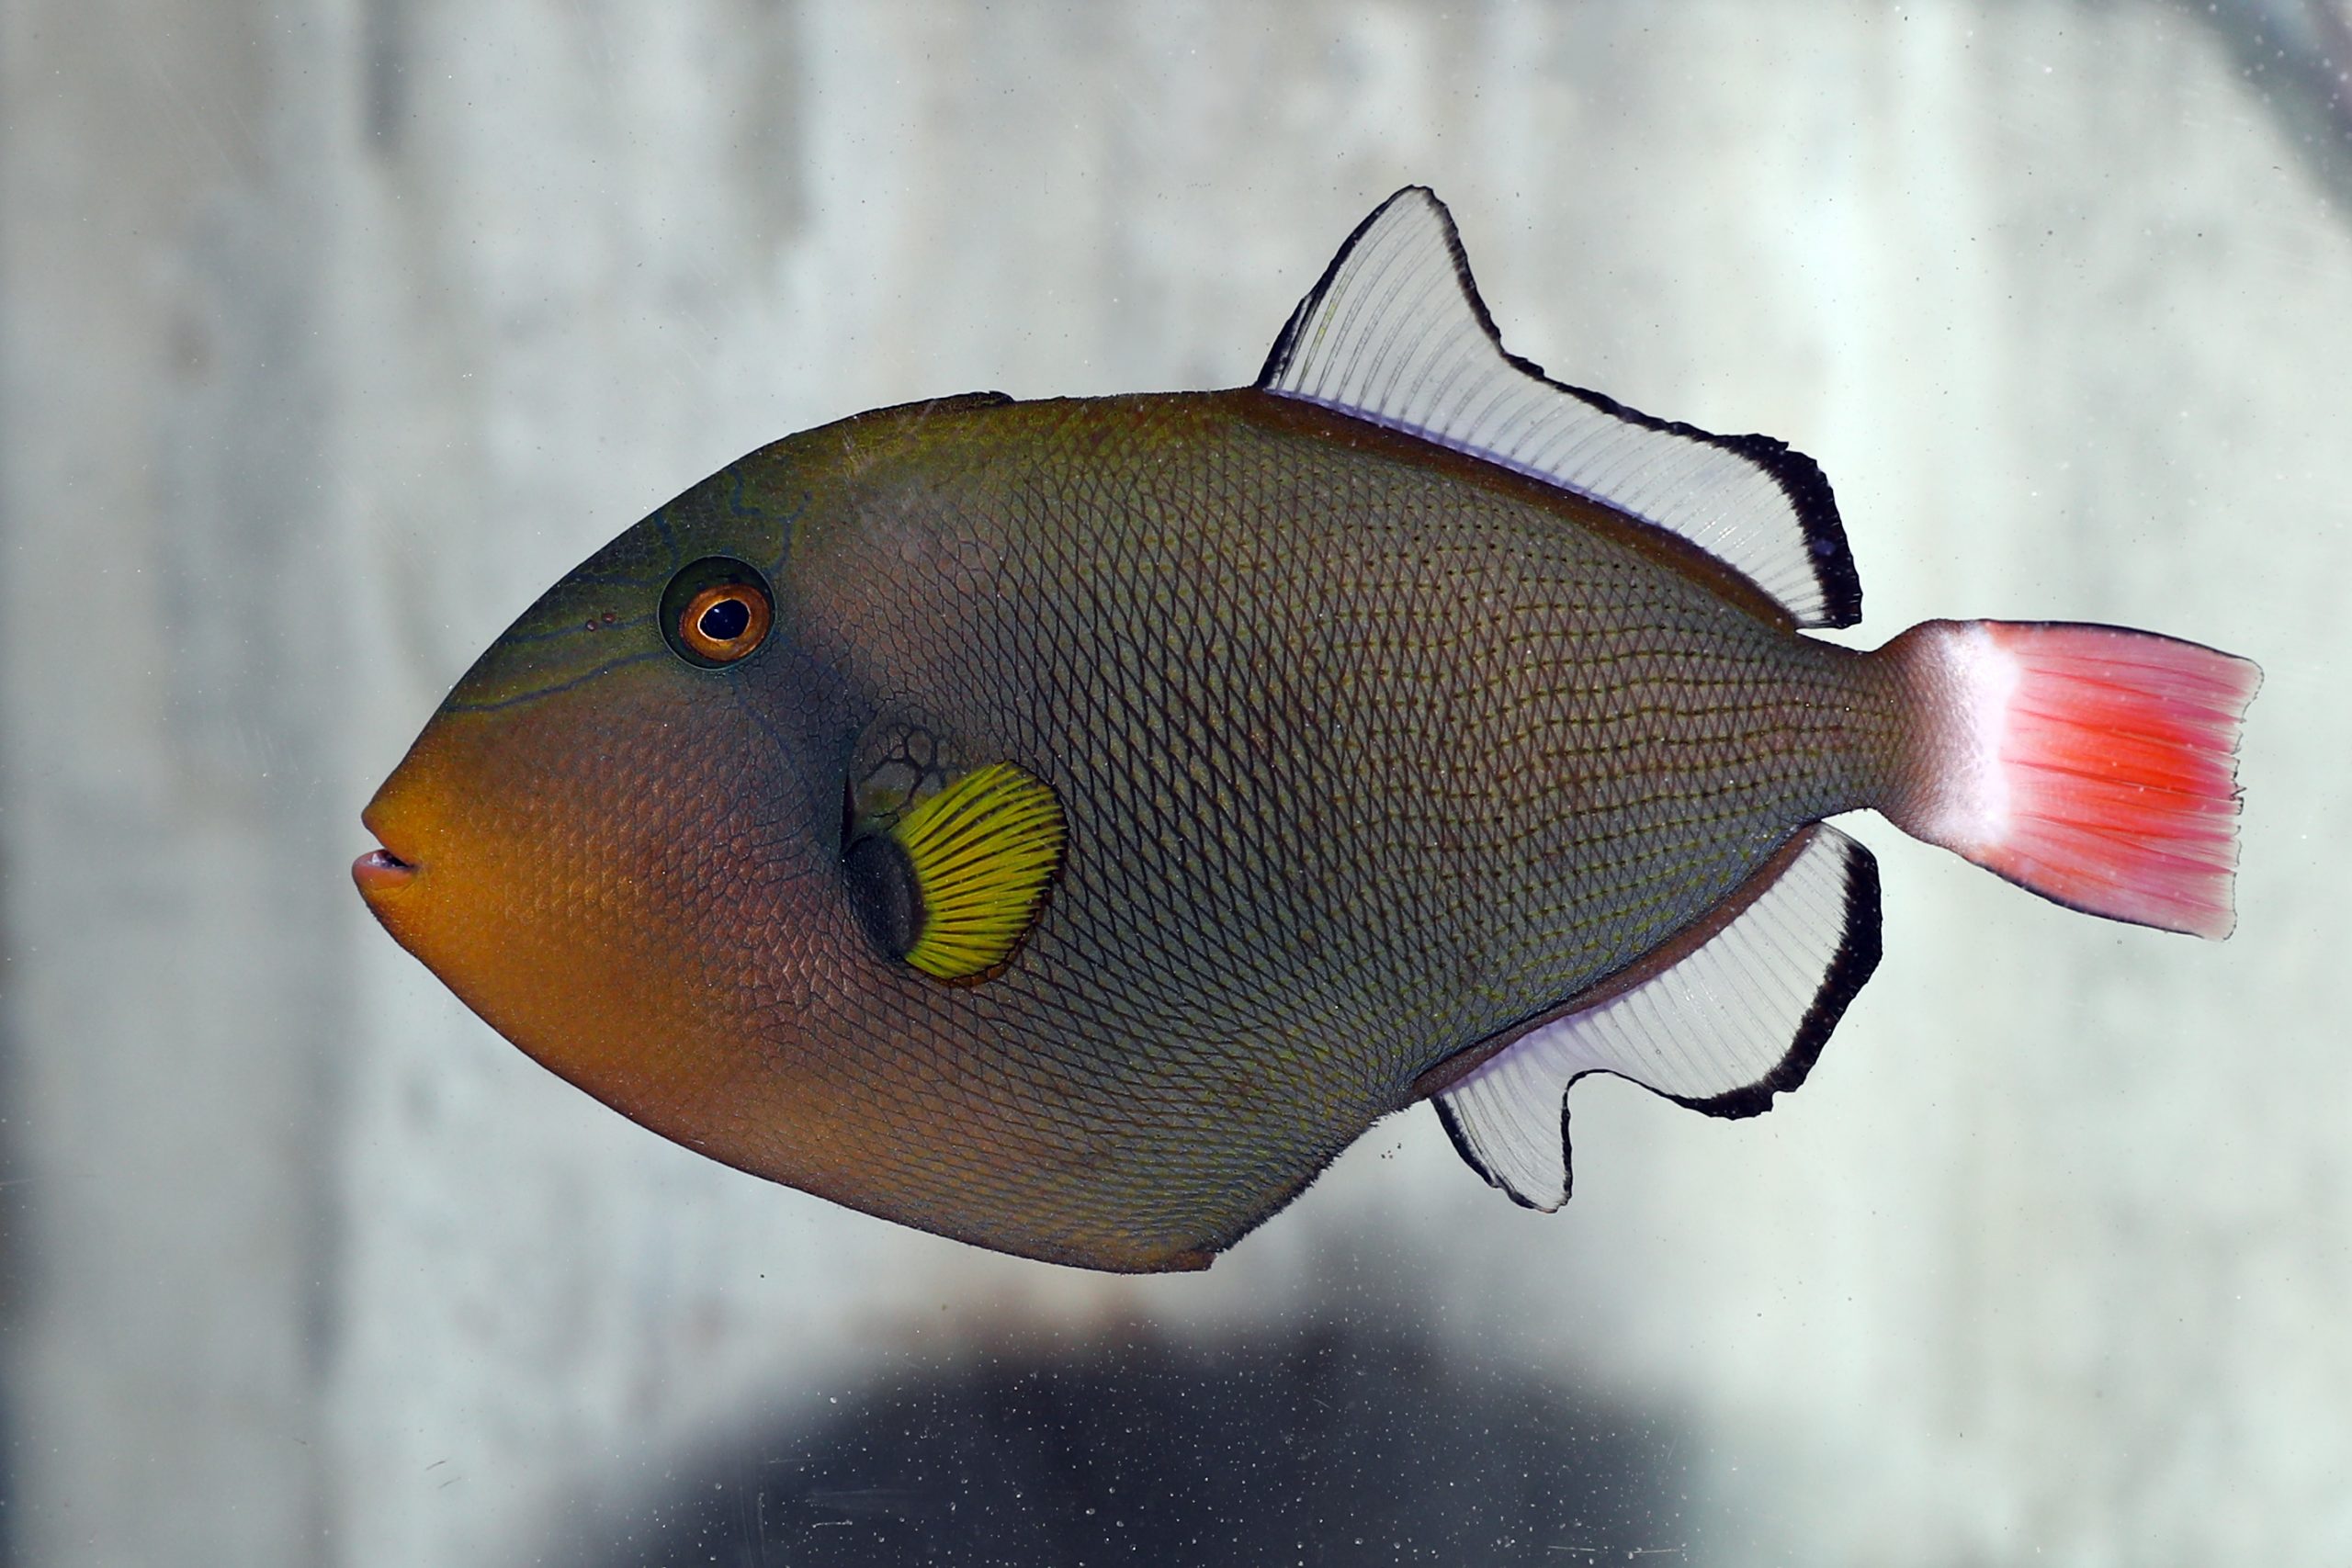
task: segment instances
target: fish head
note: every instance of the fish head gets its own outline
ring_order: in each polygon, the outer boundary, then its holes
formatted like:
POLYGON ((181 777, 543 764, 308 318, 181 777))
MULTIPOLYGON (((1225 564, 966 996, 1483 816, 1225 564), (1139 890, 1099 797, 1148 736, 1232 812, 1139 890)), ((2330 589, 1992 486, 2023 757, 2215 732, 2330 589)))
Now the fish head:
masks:
MULTIPOLYGON (((741 1127, 740 1086, 788 1074, 813 1001, 866 959, 839 879, 844 687, 829 660, 808 647, 791 603, 791 552, 808 502, 788 451, 769 448, 723 470, 632 527, 546 592, 468 670, 362 814, 381 846, 353 867, 361 895, 388 932, 496 1030, 546 1066, 643 1124, 741 1166, 775 1165, 741 1127)), ((758 1139, 788 1135, 772 1118, 758 1139)))

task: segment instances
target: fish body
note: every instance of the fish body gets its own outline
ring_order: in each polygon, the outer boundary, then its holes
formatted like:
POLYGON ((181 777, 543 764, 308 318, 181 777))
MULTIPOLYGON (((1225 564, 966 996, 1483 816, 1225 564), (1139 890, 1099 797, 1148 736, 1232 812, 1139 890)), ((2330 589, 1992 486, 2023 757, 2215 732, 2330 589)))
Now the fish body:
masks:
MULTIPOLYGON (((362 860, 362 889, 390 931, 493 1026, 552 1069, 657 1132, 734 1166, 922 1229, 1021 1254, 1110 1269, 1201 1266, 1298 1192, 1373 1122, 1434 1098, 1473 1168, 1524 1201, 1549 1207, 1566 1195, 1566 1086, 1584 1071, 1617 1071, 1687 1102, 1743 1115, 1808 1066, 1877 954, 1876 874, 1822 818, 1873 806, 2033 886, 2056 874, 2002 862, 2018 798, 2006 784, 1986 695, 2024 656, 1978 646, 1998 634, 1949 622, 1865 654, 1804 636, 1859 609, 1827 488, 1806 459, 1757 437, 1725 440, 1545 382, 1493 347, 1335 327, 1364 297, 1349 259, 1390 244, 1390 265, 1444 257, 1475 306, 1444 211, 1426 193, 1401 193, 1351 242, 1250 389, 1018 403, 989 393, 865 413, 761 449, 624 533, 537 603, 461 681, 367 814, 385 849, 362 860), (1508 453, 1464 368, 1575 394, 1508 453), (1439 387, 1490 423, 1399 416, 1378 397, 1439 387), (1581 440, 1603 479, 1545 455, 1581 440), (1341 383, 1338 396, 1295 384, 1306 375, 1341 383)), ((2100 911, 2206 930, 2234 807, 2224 731, 2252 680, 2225 656, 2188 658, 2206 683, 2183 703, 2213 717, 2188 746, 2168 729, 2158 749, 2191 802, 2203 881, 2175 903, 2100 911)))

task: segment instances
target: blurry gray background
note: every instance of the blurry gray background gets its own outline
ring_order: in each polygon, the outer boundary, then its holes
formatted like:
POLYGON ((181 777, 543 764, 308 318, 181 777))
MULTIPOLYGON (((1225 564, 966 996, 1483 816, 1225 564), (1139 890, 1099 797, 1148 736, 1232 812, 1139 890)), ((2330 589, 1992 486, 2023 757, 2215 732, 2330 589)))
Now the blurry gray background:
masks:
POLYGON ((1446 1506, 1530 1473, 1485 1416, 1351 1431, 1363 1400, 1546 1390, 1600 1420, 1643 1477, 1532 1503, 1510 1532, 1453 1519, 1451 1562, 1577 1562, 1641 1545, 1666 1562, 1883 1564, 2352 1562, 2352 1050, 2346 1046, 2352 299, 2342 10, 2287 4, 924 6, 738 0, 0 0, 0 1214, 6 1215, 0 1517, 16 1563, 443 1564, 651 1560, 680 1487, 724 1495, 704 1561, 850 1561, 926 1510, 1046 1532, 1027 1561, 1073 1561, 1080 1510, 1063 1492, 937 1469, 795 1494, 782 1457, 897 1420, 883 1383, 935 1414, 988 1369, 1086 1369, 1118 1401, 1238 1369, 1277 1402, 1139 1470, 1229 1482, 1305 1434, 1345 1506, 1261 1498, 1302 1562, 1401 1560, 1346 1520, 1364 1495, 1446 1506), (1546 1219, 1487 1191, 1421 1110, 1381 1126, 1297 1204, 1202 1277, 1122 1281, 998 1258, 868 1220, 705 1163, 592 1104, 496 1039, 370 925, 346 881, 361 804, 463 665, 551 579, 667 496, 769 437, 876 404, 987 387, 1026 396, 1238 384, 1356 220, 1408 180, 1446 197, 1510 346, 1649 412, 1792 441, 1835 480, 1867 591, 1869 643, 1935 614, 2141 623, 2257 657, 2238 932, 2219 946, 2081 919, 1864 820, 1885 874, 1887 957, 1804 1091, 1758 1122, 1718 1124, 1600 1079, 1577 1090, 1577 1201, 1546 1219), (1341 1393, 1282 1393, 1311 1361, 1341 1393))

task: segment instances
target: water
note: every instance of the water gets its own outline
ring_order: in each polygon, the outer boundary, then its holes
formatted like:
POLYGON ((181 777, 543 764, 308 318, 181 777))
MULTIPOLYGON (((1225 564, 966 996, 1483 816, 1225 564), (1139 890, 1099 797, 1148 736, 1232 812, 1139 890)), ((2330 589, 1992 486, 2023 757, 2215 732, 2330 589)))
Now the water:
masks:
POLYGON ((426 1563, 1167 1561, 1949 1564, 1989 1561, 2339 1562, 2352 1557, 2352 1356, 2339 1322, 2352 1282, 2352 1056, 2340 1048, 2351 716, 2338 690, 2352 502, 2352 164, 2322 6, 1960 6, 888 7, 695 0, 658 7, 55 1, 16 7, 0 45, 0 994, 6 1544, 16 1562, 426 1563), (1577 1089, 1577 1199, 1557 1217, 1520 1213, 1464 1170, 1426 1111, 1382 1124, 1298 1203, 1202 1277, 1114 1280, 979 1254, 725 1172, 604 1111, 500 1043, 371 926, 345 882, 360 804, 460 668, 543 585, 660 500, 771 436, 868 406, 988 386, 1027 396, 1241 383, 1348 228, 1408 180, 1448 198, 1510 346, 1654 413, 1786 437, 1835 481, 1866 589, 1866 643, 1935 614, 2120 620, 2256 657, 2238 934, 2214 946, 2073 917, 1866 820, 1886 881, 1888 955, 1802 1093, 1755 1122, 1716 1123, 1606 1082, 1577 1089))

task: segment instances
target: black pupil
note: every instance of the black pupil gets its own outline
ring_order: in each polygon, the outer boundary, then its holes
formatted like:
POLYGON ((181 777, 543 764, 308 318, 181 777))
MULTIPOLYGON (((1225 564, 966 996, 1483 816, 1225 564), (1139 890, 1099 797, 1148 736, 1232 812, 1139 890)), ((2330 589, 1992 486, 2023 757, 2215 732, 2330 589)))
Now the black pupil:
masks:
POLYGON ((715 642, 729 642, 741 636, 748 626, 752 618, 749 607, 740 597, 730 597, 716 602, 705 610, 698 622, 698 629, 704 637, 715 642))

